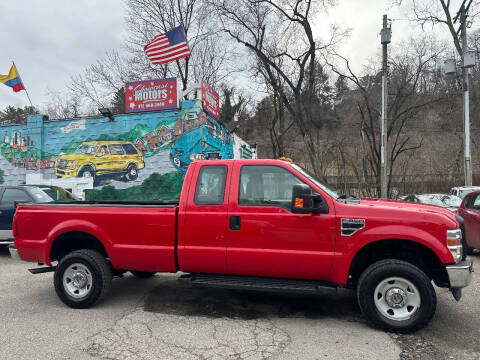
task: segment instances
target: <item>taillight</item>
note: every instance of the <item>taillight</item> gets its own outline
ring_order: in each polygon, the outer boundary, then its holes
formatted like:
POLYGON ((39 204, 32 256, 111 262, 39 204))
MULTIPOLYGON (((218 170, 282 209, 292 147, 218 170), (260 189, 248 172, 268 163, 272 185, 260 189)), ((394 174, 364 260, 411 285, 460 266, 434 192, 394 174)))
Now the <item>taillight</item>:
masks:
POLYGON ((16 215, 14 215, 13 220, 12 229, 12 233, 15 238, 17 235, 17 222, 16 215))

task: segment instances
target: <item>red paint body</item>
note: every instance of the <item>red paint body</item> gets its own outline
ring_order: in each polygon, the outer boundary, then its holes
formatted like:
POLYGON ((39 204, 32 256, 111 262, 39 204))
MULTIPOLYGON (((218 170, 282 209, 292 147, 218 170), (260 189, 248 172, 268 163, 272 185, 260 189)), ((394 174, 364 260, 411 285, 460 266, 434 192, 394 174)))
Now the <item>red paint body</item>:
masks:
POLYGON ((347 204, 334 199, 297 171, 287 162, 276 160, 217 160, 213 161, 199 161, 191 164, 185 178, 178 206, 96 204, 22 205, 18 207, 15 220, 17 232, 15 243, 22 260, 51 264, 50 253, 53 242, 62 234, 72 231, 86 232, 102 242, 115 269, 161 272, 193 272, 248 275, 321 280, 346 285, 350 265, 356 254, 367 244, 384 239, 400 239, 420 243, 431 249, 444 264, 453 264, 454 260, 446 245, 446 230, 460 227, 454 214, 439 207, 413 203, 363 198, 359 204, 347 204), (238 205, 240 169, 245 164, 278 166, 286 169, 312 188, 324 198, 329 208, 329 214, 295 214, 283 208, 272 206, 242 206, 238 205), (194 198, 198 174, 201 166, 224 165, 228 168, 223 205, 195 205, 194 198), (341 235, 341 218, 365 219, 365 228, 350 236, 341 235), (230 230, 229 216, 241 216, 241 230, 230 230))

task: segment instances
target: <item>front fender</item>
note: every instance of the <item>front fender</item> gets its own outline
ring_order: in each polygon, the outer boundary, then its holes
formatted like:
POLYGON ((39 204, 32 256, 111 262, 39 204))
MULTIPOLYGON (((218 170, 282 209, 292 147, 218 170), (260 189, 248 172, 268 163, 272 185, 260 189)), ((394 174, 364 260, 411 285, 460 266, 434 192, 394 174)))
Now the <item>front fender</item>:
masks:
POLYGON ((106 232, 99 226, 87 221, 81 220, 69 220, 60 223, 51 229, 47 236, 47 246, 45 246, 45 252, 44 257, 47 261, 45 262, 49 265, 51 265, 50 255, 52 246, 54 241, 61 235, 70 232, 82 232, 87 233, 92 236, 96 238, 101 242, 108 254, 110 254, 113 245, 112 241, 106 232))
POLYGON ((409 241, 421 244, 431 250, 439 259, 442 263, 447 264, 454 263, 454 260, 446 245, 446 238, 443 240, 422 229, 405 225, 385 225, 371 228, 367 228, 349 237, 343 236, 339 233, 335 254, 334 270, 332 273, 333 279, 331 281, 342 284, 346 284, 350 266, 356 255, 366 246, 378 241, 395 239, 409 241))

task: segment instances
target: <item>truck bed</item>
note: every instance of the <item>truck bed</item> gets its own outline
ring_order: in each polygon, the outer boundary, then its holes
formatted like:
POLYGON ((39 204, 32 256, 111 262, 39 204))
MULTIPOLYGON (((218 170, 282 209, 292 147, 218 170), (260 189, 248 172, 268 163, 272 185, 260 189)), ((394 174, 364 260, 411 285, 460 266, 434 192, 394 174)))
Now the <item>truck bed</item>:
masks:
POLYGON ((96 205, 99 206, 133 206, 137 207, 139 206, 162 207, 174 207, 179 205, 179 201, 163 201, 159 200, 149 201, 125 200, 90 200, 88 201, 72 201, 68 202, 64 201, 57 201, 40 205, 49 205, 86 206, 96 205))
POLYGON ((67 241, 61 246, 67 248, 86 236, 96 238, 103 244, 115 269, 160 272, 175 272, 177 269, 175 253, 176 243, 176 225, 178 209, 178 202, 172 201, 108 201, 92 201, 60 202, 41 204, 22 204, 18 206, 17 234, 15 243, 19 250, 19 255, 25 260, 45 263, 50 265, 52 253, 58 241, 67 241))

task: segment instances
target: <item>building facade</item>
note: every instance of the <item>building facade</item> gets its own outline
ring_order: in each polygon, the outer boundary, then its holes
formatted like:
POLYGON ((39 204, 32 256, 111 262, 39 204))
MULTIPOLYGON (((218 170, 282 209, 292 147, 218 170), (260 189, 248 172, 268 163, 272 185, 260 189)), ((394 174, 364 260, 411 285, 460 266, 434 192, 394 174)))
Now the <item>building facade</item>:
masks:
POLYGON ((223 124, 203 110, 201 100, 184 100, 179 109, 154 112, 144 112, 115 115, 113 122, 102 116, 60 120, 48 120, 42 115, 28 115, 27 123, 4 126, 0 126, 0 139, 4 139, 0 146, 0 183, 11 185, 25 183, 28 178, 35 178, 37 182, 54 183, 56 179, 78 179, 81 183, 86 178, 92 178, 92 189, 85 192, 86 199, 168 200, 176 198, 180 191, 184 175, 190 162, 202 159, 226 159, 249 156, 256 157, 256 151, 234 134, 231 134, 223 124))

